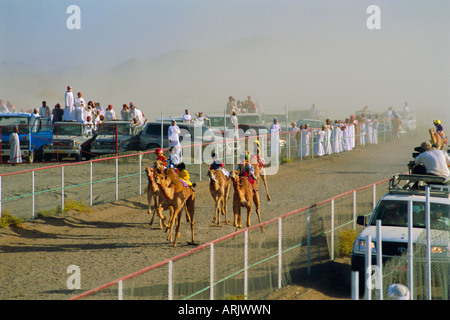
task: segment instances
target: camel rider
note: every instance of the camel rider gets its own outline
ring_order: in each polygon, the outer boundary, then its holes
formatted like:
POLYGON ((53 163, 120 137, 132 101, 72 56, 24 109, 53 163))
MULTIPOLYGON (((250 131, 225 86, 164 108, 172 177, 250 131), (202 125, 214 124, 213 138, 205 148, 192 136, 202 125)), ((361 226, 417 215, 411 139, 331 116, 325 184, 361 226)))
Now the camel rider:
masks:
POLYGON ((240 158, 241 162, 237 165, 236 170, 239 174, 239 176, 243 176, 247 177, 251 184, 253 185, 256 178, 254 175, 254 168, 250 162, 249 161, 249 156, 247 152, 245 154, 241 154, 240 158))
POLYGON ((256 160, 260 168, 265 168, 266 166, 265 161, 262 157, 260 151, 260 144, 258 140, 255 140, 254 143, 254 153, 256 156, 256 160))
POLYGON ((163 168, 161 168, 160 173, 164 173, 162 172, 166 169, 167 163, 166 157, 164 156, 163 151, 161 148, 157 148, 155 151, 156 157, 157 155, 155 162, 155 168, 156 166, 156 161, 161 161, 163 165, 163 168))
POLYGON ((194 185, 190 180, 190 176, 187 170, 186 169, 184 162, 180 162, 176 167, 178 170, 178 175, 180 179, 183 183, 183 185, 188 186, 192 188, 196 186, 195 182, 194 185))
POLYGON ((224 168, 224 165, 222 161, 220 161, 215 153, 212 153, 212 156, 213 162, 210 166, 210 170, 220 170, 227 176, 229 176, 229 171, 224 168))
POLYGON ((448 139, 443 130, 443 126, 441 124, 440 120, 436 120, 435 119, 434 124, 436 128, 436 131, 440 136, 443 141, 443 144, 447 144, 448 140, 448 139))
POLYGON ((163 164, 165 168, 167 164, 167 160, 166 157, 165 157, 162 149, 161 148, 157 148, 155 151, 156 156, 157 156, 156 160, 160 160, 163 164))

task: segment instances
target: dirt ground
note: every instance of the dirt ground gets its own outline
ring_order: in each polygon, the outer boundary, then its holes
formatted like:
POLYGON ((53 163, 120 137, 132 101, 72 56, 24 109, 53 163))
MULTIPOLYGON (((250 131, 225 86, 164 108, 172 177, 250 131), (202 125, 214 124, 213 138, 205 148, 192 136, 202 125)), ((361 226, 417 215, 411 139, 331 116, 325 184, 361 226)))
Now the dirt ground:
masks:
MULTIPOLYGON (((92 207, 92 213, 69 212, 25 223, 23 228, 0 228, 0 299, 7 300, 38 299, 47 300, 66 299, 194 248, 185 243, 191 238, 188 225, 183 221, 179 246, 174 249, 166 239, 166 233, 148 224, 150 218, 146 211, 147 205, 146 194, 124 200, 92 207), (67 290, 67 268, 72 264, 81 268, 81 290, 67 290)), ((351 151, 311 160, 295 161, 281 166, 277 174, 268 177, 269 191, 273 201, 267 202, 265 192, 261 190, 261 213, 264 221, 299 208, 313 204, 344 192, 388 178, 394 173, 407 171, 407 164, 411 159, 412 149, 426 139, 425 135, 421 137, 405 137, 399 141, 394 141, 383 144, 359 147, 351 151)), ((321 266, 321 272, 312 277, 305 283, 292 285, 273 293, 269 299, 313 300, 350 299, 350 258, 340 258, 321 266)), ((215 228, 211 223, 215 206, 208 189, 208 181, 197 182, 196 223, 195 233, 197 242, 201 244, 233 232, 234 228, 231 224, 215 228)), ((231 199, 229 205, 229 219, 232 219, 231 199)), ((257 221, 256 214, 252 216, 253 225, 257 221)))

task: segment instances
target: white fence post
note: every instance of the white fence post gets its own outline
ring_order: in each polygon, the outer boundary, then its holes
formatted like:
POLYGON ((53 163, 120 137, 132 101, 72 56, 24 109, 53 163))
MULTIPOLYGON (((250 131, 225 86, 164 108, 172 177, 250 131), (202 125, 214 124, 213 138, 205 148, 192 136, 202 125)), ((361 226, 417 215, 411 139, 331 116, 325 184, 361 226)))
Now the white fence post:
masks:
POLYGON ((93 163, 94 162, 90 161, 90 206, 94 205, 93 204, 93 163))
POLYGON ((373 208, 371 209, 375 209, 377 197, 376 199, 376 184, 373 184, 373 208))
POLYGON ((33 169, 32 174, 32 220, 34 220, 35 216, 35 172, 33 169))
POLYGON ((282 218, 279 218, 278 221, 278 289, 281 289, 282 285, 282 218))
POLYGON ((333 261, 334 261, 334 224, 334 197, 331 201, 331 245, 330 260, 333 261))
POLYGON ((376 242, 377 248, 376 246, 377 258, 378 275, 377 279, 376 279, 378 283, 377 287, 378 291, 378 298, 379 300, 383 300, 383 286, 382 273, 383 275, 382 268, 382 229, 381 220, 378 219, 376 222, 376 234, 377 232, 376 240, 377 238, 376 242))
POLYGON ((356 191, 353 191, 353 229, 356 229, 356 191))
POLYGON ((352 271, 352 300, 359 300, 359 272, 357 271, 352 271))
POLYGON ((0 219, 2 216, 2 176, 0 176, 0 219))
POLYGON ((211 243, 210 246, 210 300, 214 300, 214 243, 211 243))
POLYGON ((123 282, 124 281, 120 280, 118 282, 118 300, 123 300, 123 282))
POLYGON ((310 275, 311 271, 311 248, 310 225, 310 211, 308 207, 306 216, 307 224, 307 274, 310 275))
POLYGON ((408 287, 410 294, 410 299, 413 300, 414 285, 412 284, 414 283, 413 278, 413 228, 412 222, 413 224, 413 210, 412 201, 408 201, 408 287))
POLYGON ((430 234, 430 188, 428 184, 425 188, 426 198, 425 215, 426 237, 426 253, 427 273, 427 277, 426 275, 427 283, 427 299, 430 300, 432 299, 431 294, 431 254, 430 249, 431 251, 430 234))
POLYGON ((64 166, 61 166, 61 211, 64 211, 64 166))
POLYGON ((173 300, 173 264, 172 260, 169 260, 168 267, 169 268, 168 273, 168 300, 173 300))
POLYGON ((244 235, 244 299, 247 300, 248 292, 248 229, 246 229, 244 235))
POLYGON ((119 198, 119 194, 118 177, 118 157, 116 157, 115 160, 115 196, 116 202, 119 198))
POLYGON ((139 156, 139 195, 142 195, 142 153, 140 153, 139 156))
POLYGON ((365 285, 364 283, 365 291, 365 299, 367 300, 371 300, 371 292, 372 286, 368 284, 370 280, 371 282, 372 261, 371 246, 372 238, 371 240, 371 235, 367 235, 365 241, 366 241, 365 258, 365 285))

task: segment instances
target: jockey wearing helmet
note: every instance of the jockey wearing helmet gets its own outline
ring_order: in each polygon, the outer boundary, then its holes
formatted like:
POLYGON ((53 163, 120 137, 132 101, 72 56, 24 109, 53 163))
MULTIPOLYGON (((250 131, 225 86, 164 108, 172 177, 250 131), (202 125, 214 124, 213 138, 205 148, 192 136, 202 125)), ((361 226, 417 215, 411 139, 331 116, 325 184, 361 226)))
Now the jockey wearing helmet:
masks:
POLYGON ((164 167, 168 166, 167 165, 167 160, 163 153, 163 150, 161 148, 157 148, 155 151, 155 153, 157 156, 156 160, 160 160, 163 164, 164 167))

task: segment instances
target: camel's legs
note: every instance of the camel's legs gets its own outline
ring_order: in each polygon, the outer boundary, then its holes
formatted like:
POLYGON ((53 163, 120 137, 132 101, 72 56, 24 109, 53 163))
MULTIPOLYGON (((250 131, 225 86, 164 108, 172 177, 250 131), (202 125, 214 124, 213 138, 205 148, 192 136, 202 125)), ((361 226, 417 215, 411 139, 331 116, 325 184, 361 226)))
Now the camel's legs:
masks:
POLYGON ((223 210, 225 217, 225 224, 229 224, 229 222, 227 218, 227 203, 229 198, 229 194, 231 186, 231 182, 226 188, 225 190, 225 194, 223 200, 223 210))
POLYGON ((166 232, 169 232, 167 240, 172 241, 172 231, 174 223, 177 218, 177 215, 180 210, 178 207, 175 211, 174 209, 171 205, 170 208, 170 219, 169 224, 170 225, 166 226, 166 232))
POLYGON ((177 242, 179 235, 180 226, 181 220, 181 209, 177 214, 177 225, 175 233, 175 237, 173 245, 175 247, 177 246, 177 242))
POLYGON ((267 196, 268 201, 272 200, 271 199, 270 195, 269 194, 266 178, 266 175, 265 174, 261 174, 260 176, 264 184, 267 196))
MULTIPOLYGON (((154 205, 154 209, 152 211, 151 206, 151 198, 149 199, 148 206, 148 213, 153 215, 149 224, 152 225, 153 225, 154 220, 156 212, 157 214, 158 208, 158 200, 156 195, 154 195, 153 197, 152 195, 154 205)), ((163 220, 160 219, 159 222, 159 229, 162 229, 162 222, 163 220)), ((165 216, 163 216, 164 221, 165 219, 165 216)))
MULTIPOLYGON (((257 192, 255 192, 253 198, 258 219, 260 224, 262 223, 260 212, 260 200, 259 193, 257 192)), ((261 231, 264 232, 265 232, 265 230, 263 226, 261 226, 261 231)))

